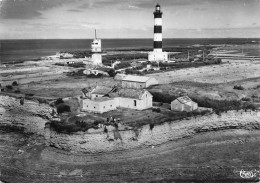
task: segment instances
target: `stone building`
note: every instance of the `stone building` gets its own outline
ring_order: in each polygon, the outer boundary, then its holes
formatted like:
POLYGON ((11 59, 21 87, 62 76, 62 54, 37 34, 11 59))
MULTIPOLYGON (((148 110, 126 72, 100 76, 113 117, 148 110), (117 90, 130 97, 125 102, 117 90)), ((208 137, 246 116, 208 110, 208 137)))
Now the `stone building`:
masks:
POLYGON ((183 111, 190 112, 196 110, 198 108, 198 104, 197 103, 192 101, 188 96, 182 96, 184 97, 180 97, 175 100, 171 102, 171 110, 179 111, 183 111))

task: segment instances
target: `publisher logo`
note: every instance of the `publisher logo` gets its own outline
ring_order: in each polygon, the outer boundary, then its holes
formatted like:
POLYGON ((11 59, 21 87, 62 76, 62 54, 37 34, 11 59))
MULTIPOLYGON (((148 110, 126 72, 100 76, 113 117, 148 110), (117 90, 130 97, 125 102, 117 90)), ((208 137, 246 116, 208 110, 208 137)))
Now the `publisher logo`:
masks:
POLYGON ((245 179, 249 179, 254 178, 258 175, 259 175, 259 173, 260 171, 255 169, 256 170, 246 171, 242 169, 242 170, 239 171, 239 174, 241 178, 245 179))

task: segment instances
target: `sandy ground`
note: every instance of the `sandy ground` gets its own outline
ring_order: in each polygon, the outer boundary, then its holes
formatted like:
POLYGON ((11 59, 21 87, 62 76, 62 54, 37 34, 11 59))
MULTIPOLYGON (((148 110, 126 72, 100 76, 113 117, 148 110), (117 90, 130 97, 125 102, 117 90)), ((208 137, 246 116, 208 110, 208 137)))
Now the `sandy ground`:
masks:
POLYGON ((161 84, 166 84, 174 82, 183 81, 191 81, 205 83, 226 83, 232 81, 241 80, 249 78, 253 78, 260 77, 260 62, 251 62, 247 61, 249 62, 239 62, 235 63, 231 62, 230 64, 226 63, 219 65, 213 65, 196 68, 181 69, 179 70, 153 74, 148 74, 148 76, 156 78, 161 84))

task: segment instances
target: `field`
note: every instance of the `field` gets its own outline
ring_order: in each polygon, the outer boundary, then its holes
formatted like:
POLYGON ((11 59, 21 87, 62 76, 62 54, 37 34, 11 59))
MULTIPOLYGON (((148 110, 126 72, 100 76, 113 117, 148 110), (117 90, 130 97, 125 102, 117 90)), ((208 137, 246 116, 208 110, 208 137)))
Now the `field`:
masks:
POLYGON ((260 77, 260 72, 259 74, 260 67, 260 63, 259 61, 251 62, 249 61, 245 62, 241 61, 241 62, 234 63, 230 60, 230 64, 228 63, 220 65, 214 65, 195 68, 182 69, 168 72, 153 74, 149 74, 148 76, 156 78, 159 82, 159 83, 166 84, 174 82, 183 81, 190 81, 202 83, 209 83, 214 84, 231 82, 232 81, 236 81, 243 80, 249 78, 255 78, 260 77))

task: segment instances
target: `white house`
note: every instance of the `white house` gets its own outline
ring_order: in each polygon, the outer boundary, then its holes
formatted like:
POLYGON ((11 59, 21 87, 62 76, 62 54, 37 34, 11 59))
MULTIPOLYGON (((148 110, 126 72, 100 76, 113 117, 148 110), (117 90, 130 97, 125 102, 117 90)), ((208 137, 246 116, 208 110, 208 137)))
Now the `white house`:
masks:
POLYGON ((81 100, 81 110, 84 111, 88 111, 92 112, 101 113, 107 112, 113 110, 115 110, 118 106, 114 99, 113 98, 103 97, 99 97, 92 99, 88 99, 86 98, 81 100))
POLYGON ((198 108, 198 104, 197 103, 192 101, 188 96, 182 96, 184 97, 180 97, 175 100, 171 102, 171 110, 178 111, 183 111, 190 112, 196 110, 198 108))
POLYGON ((118 107, 130 108, 131 109, 142 110, 147 109, 152 107, 152 98, 153 96, 147 90, 143 89, 133 89, 123 88, 112 94, 110 96, 114 97, 118 104, 118 107))
POLYGON ((102 113, 109 111, 114 110, 119 107, 134 109, 138 110, 142 110, 153 107, 152 106, 152 97, 153 97, 147 90, 143 89, 116 88, 116 87, 112 88, 100 86, 98 86, 87 95, 83 96, 82 100, 81 101, 81 107, 82 111, 89 111, 93 112, 102 113), (87 96, 92 96, 90 97, 85 97, 87 96))
POLYGON ((122 79, 122 87, 125 88, 146 88, 152 85, 157 85, 158 83, 158 81, 156 79, 144 76, 129 75, 125 75, 127 76, 122 79))

